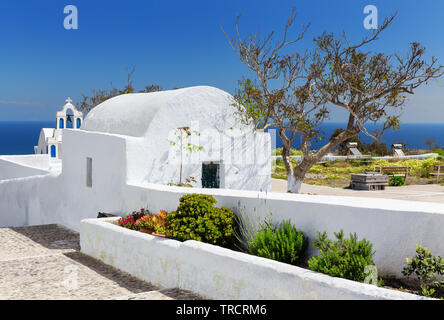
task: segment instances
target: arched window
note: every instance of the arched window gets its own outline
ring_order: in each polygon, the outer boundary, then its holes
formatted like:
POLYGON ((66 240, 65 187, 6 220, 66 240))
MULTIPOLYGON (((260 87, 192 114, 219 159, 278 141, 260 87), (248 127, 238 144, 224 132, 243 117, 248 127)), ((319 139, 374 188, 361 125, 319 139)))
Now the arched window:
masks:
POLYGON ((76 128, 80 128, 81 126, 81 119, 79 118, 77 118, 76 123, 76 128))
POLYGON ((51 145, 51 149, 50 147, 51 153, 51 157, 54 158, 56 157, 56 147, 55 145, 51 145))
POLYGON ((61 118, 59 122, 59 129, 63 129, 64 127, 64 119, 61 118))

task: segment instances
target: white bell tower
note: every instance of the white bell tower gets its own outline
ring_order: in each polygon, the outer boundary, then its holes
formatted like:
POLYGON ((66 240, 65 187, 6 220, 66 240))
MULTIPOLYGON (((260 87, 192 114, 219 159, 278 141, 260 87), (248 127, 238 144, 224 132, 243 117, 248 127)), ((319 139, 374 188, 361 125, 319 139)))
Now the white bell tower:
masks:
POLYGON ((61 159, 62 149, 62 135, 63 129, 80 129, 83 123, 83 113, 77 110, 75 106, 72 104, 72 100, 69 96, 66 100, 66 104, 62 107, 62 110, 56 113, 56 124, 55 128, 42 128, 40 135, 38 145, 34 147, 34 152, 37 154, 49 154, 52 159, 61 159))
POLYGON ((68 124, 72 122, 72 129, 80 129, 83 121, 83 113, 77 110, 72 103, 71 104, 72 100, 69 96, 66 100, 67 103, 63 106, 61 111, 57 112, 56 117, 56 129, 63 129, 68 128, 68 124))

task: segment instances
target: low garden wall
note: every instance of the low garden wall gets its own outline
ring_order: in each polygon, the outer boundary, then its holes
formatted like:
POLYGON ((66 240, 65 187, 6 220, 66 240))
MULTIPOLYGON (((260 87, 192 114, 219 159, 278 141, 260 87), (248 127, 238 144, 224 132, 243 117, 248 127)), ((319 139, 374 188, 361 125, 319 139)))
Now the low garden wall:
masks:
POLYGON ((47 154, 28 154, 24 155, 6 155, 0 156, 0 160, 1 159, 19 164, 32 167, 34 168, 48 171, 50 168, 50 163, 51 159, 49 155, 47 154))
POLYGON ((339 278, 335 278, 298 267, 204 243, 195 241, 180 242, 175 240, 162 238, 124 228, 116 225, 117 218, 87 219, 81 221, 80 230, 80 243, 82 252, 141 279, 166 288, 175 287, 191 291, 212 299, 379 299, 424 299, 423 297, 339 278))
MULTIPOLYGON (((422 160, 433 157, 436 157, 440 154, 436 153, 425 153, 427 154, 411 155, 407 155, 403 157, 391 156, 370 157, 374 160, 389 160, 394 159, 398 160, 417 159, 422 160)), ((356 160, 360 158, 352 155, 348 156, 341 156, 327 155, 321 158, 322 161, 335 161, 356 160)), ((297 161, 301 161, 302 157, 303 156, 291 156, 289 157, 297 161)), ((281 159, 282 157, 283 156, 277 155, 273 155, 271 160, 281 159)))
POLYGON ((317 232, 327 231, 330 238, 334 237, 333 233, 343 230, 346 237, 351 233, 356 232, 359 240, 365 238, 373 244, 374 260, 380 275, 386 277, 402 277, 402 270, 405 266, 405 259, 415 256, 416 244, 420 244, 431 250, 434 255, 444 256, 444 242, 443 238, 444 222, 444 204, 436 203, 387 199, 329 196, 314 195, 258 192, 254 191, 213 189, 187 188, 149 184, 137 186, 133 185, 127 185, 122 194, 123 203, 120 211, 111 212, 118 215, 127 214, 143 207, 148 209, 152 212, 158 212, 162 209, 170 212, 176 210, 181 196, 188 193, 202 193, 212 195, 218 202, 215 206, 224 206, 237 213, 242 212, 253 223, 268 217, 276 223, 289 219, 296 228, 304 233, 309 239, 308 255, 317 254, 316 249, 312 245, 313 240, 317 237, 317 232))

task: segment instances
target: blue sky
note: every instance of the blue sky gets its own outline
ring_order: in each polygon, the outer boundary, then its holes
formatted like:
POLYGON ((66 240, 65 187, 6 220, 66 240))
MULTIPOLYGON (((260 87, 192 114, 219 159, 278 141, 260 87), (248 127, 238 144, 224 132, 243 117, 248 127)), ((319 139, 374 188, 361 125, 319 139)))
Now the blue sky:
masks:
MULTIPOLYGON (((311 46, 313 37, 325 31, 339 33, 345 30, 350 38, 357 41, 369 33, 363 26, 363 9, 367 4, 377 5, 380 20, 394 12, 399 12, 396 20, 372 49, 388 53, 406 53, 410 42, 416 41, 425 46, 428 54, 436 56, 444 65, 444 0, 393 0, 389 1, 351 0, 296 0, 290 1, 236 0, 141 1, 131 0, 121 1, 1 0, 0 7, 0 121, 21 120, 53 120, 55 113, 69 95, 77 103, 80 99, 82 92, 88 94, 91 89, 107 89, 112 81, 115 86, 122 86, 126 78, 125 66, 136 66, 133 83, 137 90, 148 84, 158 84, 167 89, 197 85, 211 85, 233 93, 238 80, 251 74, 230 48, 220 28, 220 22, 228 33, 232 34, 236 14, 242 13, 240 24, 241 32, 255 32, 260 23, 263 33, 273 29, 280 33, 293 5, 298 13, 296 25, 312 23, 300 48, 311 46), (64 15, 63 8, 70 3, 78 7, 79 30, 64 30, 63 25, 64 15)), ((438 87, 444 80, 440 79, 419 90, 409 99, 402 117, 403 122, 443 122, 444 106, 444 87, 438 87)), ((332 115, 332 121, 341 121, 341 113, 332 115)))

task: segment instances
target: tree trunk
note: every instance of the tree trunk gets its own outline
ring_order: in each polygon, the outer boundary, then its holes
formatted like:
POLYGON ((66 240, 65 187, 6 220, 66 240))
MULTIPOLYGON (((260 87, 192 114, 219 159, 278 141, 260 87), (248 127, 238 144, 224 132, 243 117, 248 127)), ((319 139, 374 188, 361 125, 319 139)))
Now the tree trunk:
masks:
POLYGON ((292 193, 300 193, 302 182, 306 174, 310 169, 313 165, 320 161, 324 156, 334 148, 347 139, 351 138, 359 132, 355 129, 347 129, 331 140, 314 154, 310 154, 309 148, 310 146, 310 137, 304 137, 301 149, 303 153, 303 158, 300 164, 295 167, 293 171, 293 176, 288 178, 288 191, 292 193))
POLYGON ((302 183, 302 179, 300 179, 298 180, 294 175, 290 175, 288 176, 287 185, 287 192, 292 193, 300 193, 301 191, 302 183))
POLYGON ((287 176, 290 175, 290 176, 293 175, 293 167, 291 163, 291 159, 290 157, 291 153, 291 149, 288 149, 284 146, 283 145, 282 157, 284 165, 286 169, 287 176))
POLYGON ((290 139, 286 136, 284 128, 279 130, 279 135, 283 144, 282 157, 283 162, 286 169, 287 179, 287 191, 291 191, 289 187, 292 183, 293 177, 293 166, 291 163, 291 152, 292 144, 294 137, 294 132, 292 135, 290 139))
POLYGON ((318 160, 315 158, 308 155, 304 156, 300 164, 295 167, 293 171, 293 175, 292 176, 288 178, 288 191, 292 193, 300 193, 302 185, 302 182, 306 174, 310 169, 318 160))

